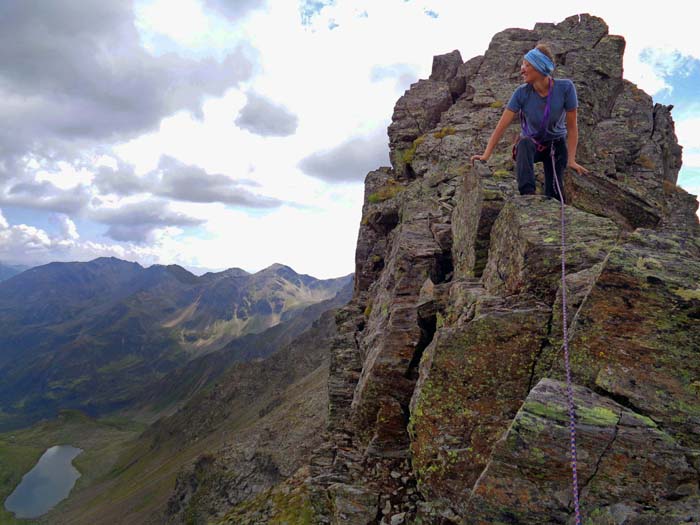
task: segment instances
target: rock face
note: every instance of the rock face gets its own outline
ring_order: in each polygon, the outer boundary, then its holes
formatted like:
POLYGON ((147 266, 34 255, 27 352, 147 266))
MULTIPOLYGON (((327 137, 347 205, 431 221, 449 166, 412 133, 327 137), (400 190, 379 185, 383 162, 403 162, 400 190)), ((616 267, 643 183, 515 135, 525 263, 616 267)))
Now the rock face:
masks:
POLYGON ((567 320, 577 416, 580 491, 585 523, 615 524, 672 523, 700 521, 700 233, 696 199, 675 185, 682 158, 669 111, 622 77, 624 38, 610 34, 602 19, 582 14, 555 24, 537 24, 533 30, 509 29, 495 35, 486 53, 463 63, 458 51, 435 57, 430 79, 416 81, 397 102, 388 131, 391 165, 368 173, 356 255, 354 299, 337 314, 338 335, 332 344, 329 386, 329 442, 316 452, 307 484, 316 492, 314 522, 363 524, 573 523, 567 413, 563 368, 560 205, 542 196, 518 196, 508 140, 504 138, 487 165, 470 166, 469 158, 483 149, 519 79, 521 56, 542 40, 548 43, 556 56, 555 77, 573 79, 579 95, 579 163, 590 169, 589 175, 565 174, 567 320))

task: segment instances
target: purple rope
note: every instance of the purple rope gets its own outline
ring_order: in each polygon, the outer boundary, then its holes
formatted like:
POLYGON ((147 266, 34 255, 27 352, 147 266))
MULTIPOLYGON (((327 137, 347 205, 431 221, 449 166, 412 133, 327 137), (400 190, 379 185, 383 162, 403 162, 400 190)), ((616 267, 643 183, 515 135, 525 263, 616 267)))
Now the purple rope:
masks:
POLYGON ((567 310, 566 291, 565 242, 565 205, 556 170, 555 161, 554 143, 550 142, 550 157, 552 162, 553 176, 555 182, 561 205, 561 241, 562 295, 563 329, 563 334, 568 404, 570 440, 570 447, 572 478, 572 489, 576 520, 575 525, 581 525, 581 517, 579 500, 577 464, 576 429, 575 431, 576 417, 572 386, 568 342, 568 333, 567 310))

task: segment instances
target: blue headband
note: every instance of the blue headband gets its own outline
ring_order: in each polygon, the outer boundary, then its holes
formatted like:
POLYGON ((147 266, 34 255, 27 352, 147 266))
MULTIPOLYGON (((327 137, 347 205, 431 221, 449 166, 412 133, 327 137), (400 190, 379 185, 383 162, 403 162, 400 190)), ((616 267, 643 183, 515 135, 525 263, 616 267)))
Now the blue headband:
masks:
POLYGON ((554 69, 554 63, 542 52, 536 48, 529 51, 524 55, 524 59, 528 61, 537 71, 546 76, 551 75, 554 69))

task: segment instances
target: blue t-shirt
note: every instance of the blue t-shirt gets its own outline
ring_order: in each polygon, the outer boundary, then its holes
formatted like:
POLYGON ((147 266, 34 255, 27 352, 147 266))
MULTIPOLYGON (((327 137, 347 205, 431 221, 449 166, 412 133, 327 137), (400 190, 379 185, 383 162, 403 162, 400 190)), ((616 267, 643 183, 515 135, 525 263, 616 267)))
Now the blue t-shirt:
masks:
MULTIPOLYGON (((540 141, 547 141, 567 136, 566 123, 566 112, 578 108, 578 101, 575 87, 572 81, 568 79, 553 79, 550 107, 550 114, 547 129, 547 134, 540 141)), ((547 97, 539 95, 530 84, 525 83, 516 88, 508 103, 507 108, 517 113, 523 110, 527 124, 532 132, 539 132, 542 123, 547 97)), ((522 130, 520 136, 524 136, 522 130)))

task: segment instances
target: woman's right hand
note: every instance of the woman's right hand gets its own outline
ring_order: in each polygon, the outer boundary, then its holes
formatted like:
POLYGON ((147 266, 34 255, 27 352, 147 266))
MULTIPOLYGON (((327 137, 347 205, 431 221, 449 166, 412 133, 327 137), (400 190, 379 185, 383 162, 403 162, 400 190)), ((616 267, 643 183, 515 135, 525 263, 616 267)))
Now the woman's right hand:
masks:
POLYGON ((490 156, 491 155, 483 154, 481 155, 475 155, 471 157, 471 164, 473 167, 476 160, 487 161, 490 156))

